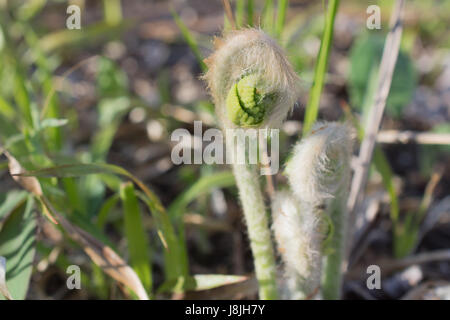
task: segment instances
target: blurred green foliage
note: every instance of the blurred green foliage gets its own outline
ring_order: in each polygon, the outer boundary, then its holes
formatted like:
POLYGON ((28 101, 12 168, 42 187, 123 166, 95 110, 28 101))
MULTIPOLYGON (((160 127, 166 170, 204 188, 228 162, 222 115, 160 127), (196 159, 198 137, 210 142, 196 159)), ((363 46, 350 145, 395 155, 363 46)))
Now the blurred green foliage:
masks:
MULTIPOLYGON (((357 110, 365 112, 364 107, 367 103, 367 98, 370 102, 372 100, 365 95, 368 93, 368 79, 372 78, 372 73, 377 72, 381 59, 383 51, 385 38, 381 34, 365 33, 358 37, 352 47, 350 55, 350 70, 349 79, 350 97, 351 105, 357 110)), ((401 117, 404 109, 409 103, 413 95, 417 80, 417 76, 411 59, 406 51, 400 51, 395 68, 390 91, 386 103, 386 111, 389 116, 396 118, 401 117)))
MULTIPOLYGON (((231 173, 214 168, 206 170, 185 166, 176 172, 181 191, 165 208, 155 193, 142 181, 123 168, 106 164, 118 130, 132 107, 148 105, 133 93, 132 82, 117 62, 102 56, 88 58, 72 71, 65 61, 80 57, 85 48, 99 50, 111 39, 119 40, 125 30, 136 23, 123 18, 121 0, 102 0, 103 18, 78 30, 67 30, 64 25, 58 30, 49 30, 39 19, 45 8, 65 8, 62 1, 40 0, 0 1, 0 152, 6 149, 17 158, 26 170, 34 172, 53 206, 74 224, 112 248, 127 260, 137 273, 149 294, 154 297, 157 293, 203 289, 221 286, 242 279, 236 276, 212 275, 192 275, 185 236, 184 215, 189 208, 206 215, 209 192, 218 188, 232 188, 235 182, 231 173), (61 87, 72 85, 72 73, 86 61, 95 65, 94 75, 95 97, 92 107, 94 115, 92 133, 80 148, 75 143, 75 132, 85 130, 74 105, 77 101, 61 87), (155 275, 164 272, 162 284, 155 288, 155 275), (123 238, 128 246, 122 245, 123 238)), ((326 83, 326 68, 320 69, 320 75, 315 73, 317 57, 307 51, 305 46, 320 40, 326 25, 326 9, 322 4, 313 13, 307 11, 286 19, 289 5, 288 0, 237 0, 236 5, 236 20, 238 27, 262 24, 262 28, 275 37, 286 50, 295 69, 309 87, 318 75, 326 83)), ((36 244, 37 215, 42 209, 28 192, 12 189, 0 194, 0 255, 7 258, 7 284, 14 298, 25 299, 36 253, 39 260, 48 259, 55 248, 53 243, 42 241, 36 244)), ((369 99, 372 85, 376 83, 378 66, 384 42, 384 36, 363 34, 356 41, 351 49, 349 84, 351 105, 361 112, 369 99)), ((417 81, 417 75, 409 54, 405 49, 400 53, 387 106, 387 114, 398 119, 410 100, 417 81)), ((442 2, 442 10, 434 10, 429 2, 415 0, 414 5, 425 13, 439 16, 418 24, 412 35, 450 47, 447 19, 444 14, 450 2, 442 2)), ((82 264, 82 285, 91 296, 102 299, 123 297, 117 290, 117 285, 93 262, 82 264)), ((146 116, 163 121, 166 132, 181 125, 179 120, 161 110, 174 102, 171 89, 170 71, 163 69, 156 75, 157 89, 161 101, 152 109, 146 110, 146 116)), ((391 197, 391 217, 395 223, 398 217, 397 197, 392 183, 393 173, 383 153, 376 149, 374 162, 391 197)), ((206 48, 174 11, 174 21, 180 28, 182 37, 193 52, 202 71, 207 70, 203 60, 206 48)), ((407 235, 399 243, 398 255, 405 255, 414 247, 418 224, 406 221, 399 229, 398 236, 407 235)), ((449 146, 437 147, 426 146, 420 152, 422 168, 428 175, 438 159, 449 152, 449 146)), ((64 271, 72 262, 73 253, 80 248, 66 237, 54 265, 64 271)), ((197 115, 204 113, 215 115, 212 102, 202 100, 181 107, 197 115)), ((435 132, 450 132, 448 124, 433 128, 435 132)), ((282 133, 282 147, 286 150, 290 142, 282 133)), ((7 164, 4 160, 0 165, 1 172, 6 172, 7 164)))

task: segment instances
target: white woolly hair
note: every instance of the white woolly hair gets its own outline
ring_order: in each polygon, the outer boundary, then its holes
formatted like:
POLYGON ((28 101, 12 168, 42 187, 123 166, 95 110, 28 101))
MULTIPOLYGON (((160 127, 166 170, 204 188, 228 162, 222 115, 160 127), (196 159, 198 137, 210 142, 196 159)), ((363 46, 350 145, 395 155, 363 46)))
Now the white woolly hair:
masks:
POLYGON ((308 203, 312 205, 318 205, 323 204, 326 199, 333 198, 337 191, 341 188, 346 188, 348 180, 350 177, 350 165, 353 143, 353 135, 352 131, 348 125, 335 122, 329 122, 327 123, 317 123, 312 129, 310 135, 300 141, 294 148, 292 157, 287 164, 285 172, 288 178, 291 189, 301 203, 308 203))
POLYGON ((222 128, 233 128, 237 127, 226 116, 226 98, 232 86, 244 76, 250 74, 258 74, 262 79, 264 84, 263 93, 276 93, 276 99, 260 127, 278 128, 298 99, 299 79, 285 55, 283 51, 276 42, 261 30, 251 28, 230 32, 215 40, 216 51, 206 61, 209 69, 204 77, 207 81, 212 96, 216 106, 216 111, 222 128))
POLYGON ((272 205, 273 224, 272 226, 277 244, 278 250, 285 266, 286 278, 294 278, 297 286, 307 295, 319 286, 321 274, 321 248, 324 234, 321 230, 321 223, 320 216, 316 214, 309 208, 305 208, 301 207, 293 194, 289 191, 279 191, 275 195, 272 205))

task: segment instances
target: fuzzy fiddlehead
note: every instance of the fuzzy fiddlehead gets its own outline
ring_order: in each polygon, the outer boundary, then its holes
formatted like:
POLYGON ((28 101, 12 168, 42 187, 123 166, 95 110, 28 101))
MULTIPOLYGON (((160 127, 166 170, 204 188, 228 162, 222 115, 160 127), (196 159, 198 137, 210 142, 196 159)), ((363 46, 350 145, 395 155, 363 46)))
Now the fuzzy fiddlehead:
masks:
POLYGON ((216 51, 206 61, 209 69, 205 76, 216 107, 216 113, 223 128, 235 128, 260 127, 275 128, 279 127, 295 103, 298 97, 298 86, 299 80, 282 50, 273 39, 260 30, 256 29, 245 29, 234 31, 227 34, 222 38, 215 40, 216 51))
POLYGON ((290 190, 286 190, 277 192, 272 203, 273 229, 278 251, 284 264, 284 289, 282 293, 286 299, 298 300, 307 298, 319 286, 321 274, 322 245, 325 233, 324 233, 322 220, 318 214, 305 214, 298 200, 290 190))
MULTIPOLYGON (((286 175, 298 208, 295 214, 291 214, 293 222, 289 226, 290 230, 308 230, 297 236, 287 237, 276 237, 279 247, 296 248, 284 253, 287 257, 283 257, 287 268, 296 271, 289 274, 295 278, 302 296, 309 296, 315 288, 319 288, 321 277, 322 281, 321 289, 323 297, 327 299, 339 299, 341 276, 341 263, 345 242, 345 233, 347 220, 345 207, 350 175, 350 162, 352 150, 352 132, 345 124, 333 123, 318 123, 313 128, 310 134, 294 147, 293 155, 286 167, 286 175), (322 271, 322 259, 314 259, 313 253, 325 257, 325 264, 322 271)), ((277 233, 283 234, 282 230, 277 233)))
MULTIPOLYGON (((277 128, 285 118, 297 99, 297 89, 298 79, 280 47, 268 36, 264 32, 254 29, 245 29, 234 31, 215 41, 216 51, 207 61, 209 69, 205 76, 216 107, 216 111, 221 127, 226 132, 227 148, 233 147, 232 139, 228 135, 228 129, 239 129, 249 130, 257 128, 277 128)), ((243 164, 233 163, 233 170, 240 196, 254 260, 256 277, 259 284, 259 294, 261 299, 276 299, 278 295, 276 284, 276 269, 268 217, 260 184, 257 164, 243 164)), ((246 152, 245 142, 238 139, 238 147, 246 152)))

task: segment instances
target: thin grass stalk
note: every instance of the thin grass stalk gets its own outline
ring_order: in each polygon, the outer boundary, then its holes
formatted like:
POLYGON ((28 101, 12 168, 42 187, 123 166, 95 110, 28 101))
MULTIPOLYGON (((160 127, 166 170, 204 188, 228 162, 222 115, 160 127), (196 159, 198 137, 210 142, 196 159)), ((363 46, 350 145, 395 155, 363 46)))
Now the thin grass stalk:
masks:
POLYGON ((337 10, 339 4, 339 0, 329 0, 325 24, 325 27, 321 42, 321 46, 319 51, 318 58, 315 69, 313 85, 311 89, 304 120, 303 135, 308 134, 318 115, 321 92, 322 92, 325 81, 326 74, 328 66, 328 60, 333 38, 334 23, 337 10))
POLYGON ((279 39, 280 38, 283 31, 286 17, 286 12, 289 4, 289 0, 279 0, 278 3, 277 13, 276 26, 276 35, 279 39))

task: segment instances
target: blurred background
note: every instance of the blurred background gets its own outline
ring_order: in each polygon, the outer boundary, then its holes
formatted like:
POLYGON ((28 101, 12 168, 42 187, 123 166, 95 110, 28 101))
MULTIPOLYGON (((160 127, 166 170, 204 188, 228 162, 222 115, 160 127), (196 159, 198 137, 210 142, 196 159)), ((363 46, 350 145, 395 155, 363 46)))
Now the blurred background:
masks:
MULTIPOLYGON (((234 181, 226 165, 174 165, 170 157, 173 144, 169 136, 176 128, 187 128, 193 135, 193 121, 202 120, 204 129, 217 126, 213 105, 201 77, 206 68, 202 60, 213 52, 213 38, 229 27, 221 0, 128 0, 87 0, 69 1, 47 0, 0 0, 0 143, 29 170, 77 162, 106 162, 123 167, 148 185, 172 215, 180 239, 185 238, 190 274, 252 275, 253 265, 234 181), (81 29, 68 30, 66 23, 71 14, 66 11, 70 3, 80 7, 81 29)), ((363 207, 359 213, 344 288, 344 299, 450 299, 450 30, 450 1, 430 1, 408 0, 406 6, 402 42, 381 131, 395 130, 437 134, 440 144, 389 140, 390 135, 378 144, 377 163, 373 165, 363 207), (368 265, 380 265, 382 280, 381 289, 369 290, 366 285, 368 265)), ((154 220, 143 205, 137 203, 138 192, 131 187, 131 201, 126 195, 129 189, 116 175, 94 174, 61 179, 41 178, 44 192, 67 218, 110 246, 127 261, 134 258, 128 247, 131 235, 125 212, 137 211, 146 239, 142 248, 148 256, 146 263, 151 270, 137 273, 151 278, 143 284, 152 288, 156 298, 176 298, 165 280, 165 261, 154 220)), ((364 129, 371 95, 389 24, 393 1, 369 1, 341 0, 335 22, 334 36, 326 82, 320 101, 319 118, 330 121, 347 120, 364 129), (370 30, 366 27, 367 7, 372 4, 380 6, 381 30, 370 30)), ((21 282, 31 278, 26 299, 120 299, 133 297, 121 285, 106 275, 57 227, 37 213, 41 209, 36 205, 29 213, 36 216, 34 254, 23 253, 28 260, 23 267, 9 273, 21 282), (67 265, 80 265, 82 273, 82 290, 67 290, 67 265)), ((238 25, 260 26, 279 41, 301 79, 302 96, 280 133, 281 164, 288 155, 290 148, 301 136, 302 124, 324 25, 325 3, 321 1, 289 0, 284 25, 276 24, 277 1, 231 1, 238 25)), ((5 231, 11 211, 26 210, 30 201, 9 175, 6 157, 1 157, 0 166, 0 254, 7 252, 5 231)), ((196 298, 256 298, 255 285, 245 282, 238 292, 232 290, 198 291, 196 298)), ((238 278, 218 280, 221 284, 240 283, 238 278)), ((281 185, 286 181, 280 172, 274 179, 281 185)))

